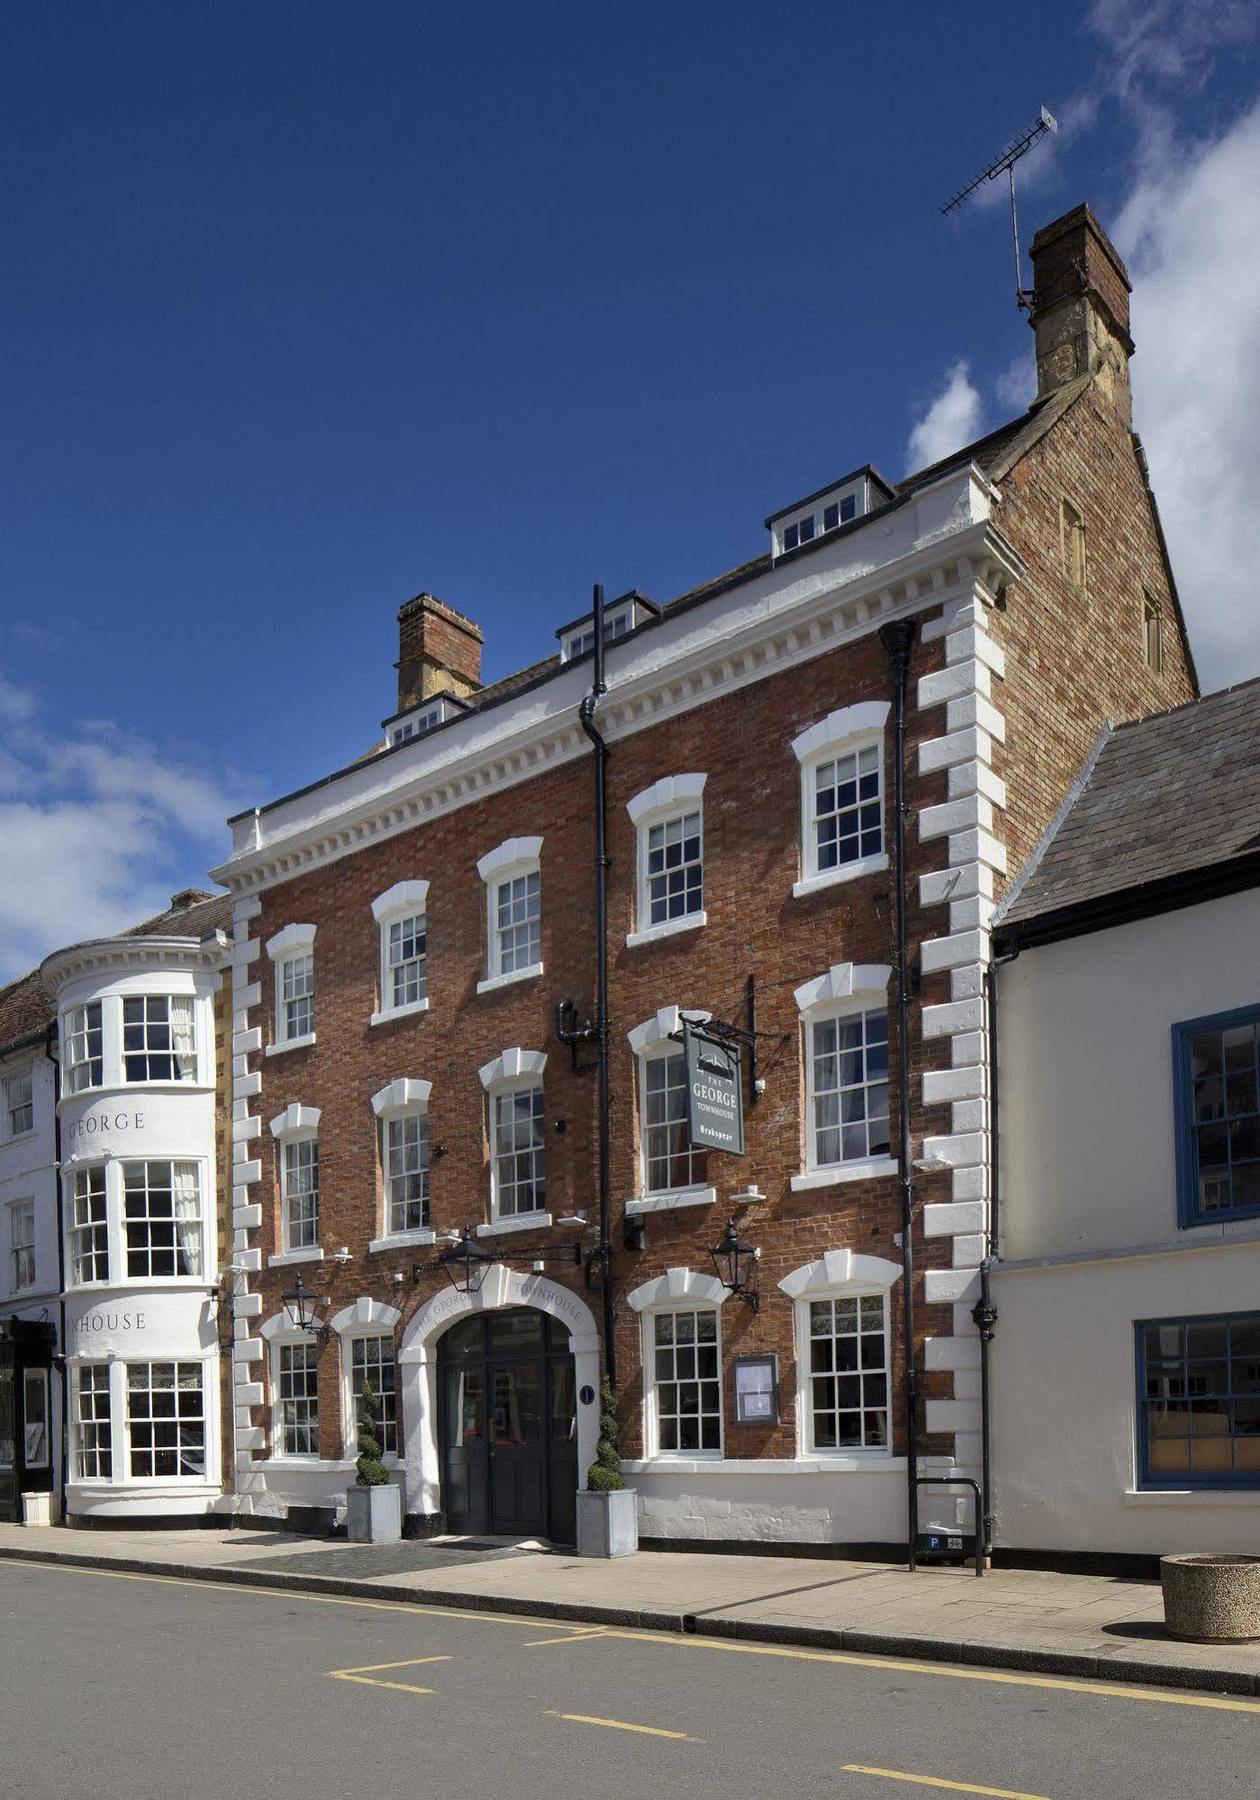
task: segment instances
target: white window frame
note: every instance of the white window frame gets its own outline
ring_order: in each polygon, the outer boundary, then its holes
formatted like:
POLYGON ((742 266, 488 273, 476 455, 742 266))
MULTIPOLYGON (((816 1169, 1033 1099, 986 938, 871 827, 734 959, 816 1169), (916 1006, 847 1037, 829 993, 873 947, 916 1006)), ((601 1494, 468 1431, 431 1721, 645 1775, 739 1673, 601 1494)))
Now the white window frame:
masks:
POLYGON ((358 1430, 353 1391, 353 1353, 355 1343, 367 1339, 390 1339, 394 1347, 395 1384, 394 1390, 397 1450, 383 1454, 382 1460, 387 1467, 398 1467, 402 1464, 403 1438, 399 1350, 396 1333, 402 1316, 399 1310, 362 1295, 352 1305, 341 1310, 329 1320, 330 1327, 340 1340, 341 1415, 343 1431, 343 1455, 345 1459, 356 1459, 358 1454, 358 1430))
POLYGON ((847 963, 834 965, 826 973, 794 990, 801 1023, 802 1090, 804 1099, 802 1172, 790 1176, 790 1188, 797 1191, 895 1175, 900 1167, 892 1150, 892 1083, 889 1069, 890 1129, 890 1154, 821 1165, 817 1161, 814 1122, 814 1082, 813 1025, 820 1020, 842 1018, 878 1010, 889 1014, 888 989, 891 971, 888 965, 856 965, 847 963))
MULTIPOLYGON (((95 1160, 66 1166, 62 1173, 66 1258, 67 1287, 80 1290, 110 1286, 114 1268, 119 1267, 114 1218, 117 1208, 112 1199, 111 1164, 106 1160, 95 1160), (94 1246, 96 1232, 103 1228, 105 1236, 105 1274, 88 1281, 79 1281, 76 1272, 76 1234, 80 1231, 92 1233, 94 1246), (100 1176, 99 1195, 89 1192, 83 1196, 87 1201, 100 1197, 103 1204, 103 1219, 76 1226, 76 1188, 79 1175, 100 1176)), ((92 1260, 97 1255, 93 1247, 92 1260)))
POLYGON ((673 1034, 680 1032, 683 1018, 697 1024, 709 1021, 711 1013, 704 1009, 667 1006, 629 1032, 628 1039, 635 1062, 635 1078, 638 1143, 636 1158, 636 1193, 623 1206, 628 1216, 716 1203, 716 1189, 710 1182, 700 1182, 661 1189, 651 1189, 648 1184, 647 1121, 647 1069, 650 1062, 670 1056, 682 1056, 682 1043, 674 1041, 673 1034))
POLYGON ((9 1245, 9 1287, 12 1294, 29 1292, 37 1289, 36 1228, 34 1198, 27 1197, 11 1202, 8 1207, 9 1245), (22 1243, 18 1240, 19 1219, 26 1220, 29 1215, 29 1237, 24 1234, 22 1243), (21 1257, 28 1252, 29 1278, 25 1280, 20 1279, 21 1257))
POLYGON ((797 1456, 815 1458, 834 1467, 905 1463, 903 1458, 893 1458, 895 1416, 890 1292, 903 1273, 900 1264, 884 1258, 841 1249, 825 1251, 822 1257, 791 1272, 777 1284, 794 1305, 794 1346, 797 1377, 796 1406, 797 1456), (882 1446, 814 1447, 810 1347, 810 1305, 816 1301, 869 1296, 880 1295, 883 1301, 888 1444, 882 1446))
POLYGON ((627 802, 627 811, 637 831, 636 928, 626 936, 626 947, 637 947, 704 926, 708 921, 703 902, 705 855, 705 829, 703 796, 708 774, 693 772, 663 778, 627 802), (701 891, 701 906, 694 911, 656 924, 652 924, 649 865, 650 839, 653 830, 694 814, 699 816, 701 891))
POLYGON ((315 1045, 316 1039, 314 1024, 317 987, 314 958, 315 924, 299 923, 286 926, 267 941, 266 950, 273 967, 274 1000, 273 1013, 273 1042, 265 1048, 269 1056, 315 1045), (312 1028, 307 1032, 288 1036, 284 994, 286 965, 308 958, 311 964, 311 1010, 312 1028))
MULTIPOLYGON (((110 1214, 111 1187, 118 1239, 118 1267, 128 1285, 143 1287, 176 1283, 205 1284, 210 1263, 207 1240, 208 1215, 213 1212, 212 1196, 207 1193, 206 1182, 207 1170, 203 1159, 192 1157, 166 1157, 154 1155, 115 1157, 106 1166, 107 1221, 110 1214), (127 1194, 125 1172, 128 1167, 139 1166, 145 1168, 167 1165, 171 1171, 173 1253, 178 1256, 178 1220, 176 1216, 176 1170, 181 1167, 194 1170, 197 1193, 197 1215, 198 1269, 192 1273, 153 1274, 143 1275, 130 1273, 126 1202, 127 1194)), ((145 1220, 162 1224, 162 1215, 145 1212, 145 1220)), ((148 1256, 152 1262, 154 1247, 150 1236, 148 1256)), ((144 1193, 149 1193, 147 1172, 144 1193)))
MULTIPOLYGON (((151 1356, 133 1357, 120 1364, 122 1372, 122 1409, 119 1421, 123 1438, 123 1482, 142 1486, 189 1485, 203 1486, 214 1480, 212 1435, 217 1429, 217 1393, 210 1380, 208 1364, 202 1356, 194 1355, 156 1354, 151 1356), (131 1369, 140 1367, 149 1368, 170 1363, 175 1369, 175 1393, 179 1392, 179 1369, 181 1365, 194 1366, 200 1370, 202 1445, 202 1467, 201 1472, 137 1474, 132 1469, 133 1442, 130 1397, 132 1392, 131 1369)), ((150 1423, 161 1423, 160 1416, 154 1415, 150 1423)), ((175 1423, 179 1423, 178 1402, 175 1423)), ((150 1388, 149 1393, 164 1391, 150 1388)), ((149 1452, 156 1457, 158 1451, 149 1452)))
POLYGON ((551 1227, 552 1215, 545 1207, 501 1216, 499 1208, 499 1186, 495 1137, 497 1103, 500 1099, 527 1090, 536 1090, 543 1094, 542 1125, 543 1179, 546 1184, 546 1097, 544 1077, 547 1054, 514 1047, 505 1050, 479 1070, 479 1079, 486 1096, 487 1139, 489 1158, 490 1222, 477 1225, 477 1236, 484 1236, 551 1227))
POLYGON ((867 701, 839 709, 792 740, 791 747, 800 767, 800 878, 792 888, 793 897, 802 897, 889 867, 885 732, 891 703, 885 701, 867 701), (819 869, 817 853, 816 812, 816 772, 823 763, 857 753, 870 746, 878 748, 881 851, 832 868, 819 869))
POLYGON ((383 1252, 405 1245, 427 1245, 436 1241, 431 1222, 421 1227, 398 1232, 392 1230, 388 1159, 388 1133, 391 1122, 410 1116, 422 1116, 427 1120, 431 1083, 420 1079, 398 1078, 372 1096, 371 1106, 378 1123, 378 1138, 382 1177, 382 1210, 380 1235, 369 1241, 368 1252, 383 1252))
POLYGON ((134 993, 124 993, 118 996, 120 1040, 119 1064, 121 1084, 128 1088, 196 1085, 199 1079, 197 1000, 192 993, 157 993, 142 991, 134 993), (187 1007, 187 1026, 191 1042, 191 1066, 187 1074, 178 1073, 180 1054, 175 1047, 175 1008, 187 1007), (142 1056, 146 1059, 157 1056, 169 1056, 173 1073, 169 1076, 130 1076, 127 1069, 128 1056, 142 1056), (135 1025, 128 1027, 126 1013, 129 1004, 139 1004, 143 1010, 143 1017, 138 1027, 143 1035, 144 1049, 129 1051, 127 1047, 127 1029, 138 1029, 135 1025), (151 1024, 166 1031, 170 1040, 168 1049, 149 1048, 149 1032, 151 1024), (163 1002, 167 1009, 167 1020, 149 1020, 148 1009, 153 1002, 163 1002))
POLYGON ((674 1268, 626 1293, 627 1305, 640 1316, 642 1339, 644 1449, 648 1458, 672 1464, 721 1462, 725 1454, 725 1410, 726 1398, 723 1365, 724 1348, 721 1310, 730 1293, 717 1278, 685 1268, 674 1268), (712 1311, 715 1316, 719 1398, 719 1448, 661 1450, 655 1355, 655 1320, 661 1313, 712 1311))
POLYGON ((369 1020, 373 1026, 425 1012, 429 1007, 427 972, 427 895, 430 883, 426 880, 408 880, 397 883, 373 901, 371 909, 379 931, 379 1005, 369 1020), (389 958, 391 927, 418 916, 425 930, 426 946, 424 960, 424 995, 415 1000, 398 1004, 393 1003, 392 967, 389 958))
POLYGON ((477 983, 477 992, 481 994, 543 975, 542 944, 541 856, 543 837, 509 838, 480 858, 477 864, 478 873, 486 888, 487 954, 487 975, 477 983), (505 884, 531 874, 539 876, 539 953, 536 962, 504 972, 502 966, 502 948, 497 919, 498 890, 505 884))
POLYGON ((270 1121, 270 1131, 277 1145, 280 1229, 282 1249, 268 1256, 268 1267, 322 1261, 325 1254, 318 1239, 324 1225, 323 1193, 317 1184, 317 1238, 315 1244, 290 1248, 287 1182, 287 1148, 292 1145, 309 1142, 315 1145, 318 1158, 318 1137, 321 1112, 318 1108, 305 1107, 295 1102, 270 1121))
POLYGON ((4 1113, 3 1119, 4 1141, 12 1142, 33 1134, 35 1129, 34 1084, 34 1065, 31 1064, 6 1076, 3 1083, 4 1113), (14 1127, 14 1113, 30 1112, 30 1122, 19 1127, 14 1127), (19 1098, 24 1086, 25 1098, 19 1098))
POLYGON ((270 1372, 271 1384, 271 1436, 272 1460, 314 1466, 323 1462, 322 1432, 319 1411, 319 1343, 312 1333, 287 1331, 276 1335, 271 1342, 270 1372), (314 1404, 314 1417, 318 1446, 314 1451, 290 1451, 284 1447, 283 1396, 281 1390, 282 1351, 300 1346, 315 1353, 314 1372, 315 1381, 314 1404))
POLYGON ((89 1291, 111 1286, 150 1289, 205 1289, 213 1267, 214 1199, 211 1159, 204 1156, 169 1156, 156 1153, 102 1156, 99 1152, 88 1158, 67 1160, 62 1166, 62 1221, 67 1289, 89 1291), (130 1275, 128 1269, 125 1166, 130 1165, 172 1164, 172 1181, 177 1165, 196 1171, 200 1270, 194 1274, 130 1275), (104 1228, 105 1274, 86 1282, 76 1279, 76 1243, 78 1230, 95 1233, 104 1228), (103 1206, 103 1219, 92 1226, 76 1227, 75 1191, 80 1177, 95 1179, 103 1206))
POLYGON ((114 1429, 117 1422, 112 1361, 99 1357, 76 1360, 71 1363, 70 1469, 67 1477, 72 1484, 112 1485, 114 1481, 114 1429), (91 1390, 94 1397, 105 1396, 104 1419, 95 1416, 85 1422, 82 1418, 82 1377, 86 1370, 104 1371, 104 1382, 98 1382, 93 1374, 91 1390), (85 1424, 95 1430, 103 1426, 103 1437, 95 1442, 91 1453, 98 1466, 102 1457, 109 1462, 108 1472, 88 1475, 81 1472, 80 1462, 83 1452, 82 1432, 85 1424))
POLYGON ((105 1034, 106 1009, 103 1000, 86 1001, 68 1008, 62 1018, 60 1029, 66 1094, 71 1095, 92 1091, 104 1086, 106 1067, 105 1034), (80 1071, 90 1070, 92 1062, 100 1064, 100 1074, 96 1080, 79 1080, 80 1071), (93 1034, 100 1036, 100 1049, 94 1057, 90 1050, 90 1040, 93 1034), (76 1058, 74 1051, 80 1046, 88 1053, 76 1058), (90 1016, 94 1009, 98 1020, 93 1024, 90 1016))

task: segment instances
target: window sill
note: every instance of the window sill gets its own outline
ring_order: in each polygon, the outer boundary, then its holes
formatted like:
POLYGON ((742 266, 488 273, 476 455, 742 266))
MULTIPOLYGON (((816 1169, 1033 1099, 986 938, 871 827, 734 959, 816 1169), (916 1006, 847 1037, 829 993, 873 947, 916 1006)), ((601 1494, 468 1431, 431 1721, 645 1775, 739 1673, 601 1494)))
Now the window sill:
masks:
POLYGON ((422 1014, 428 1010, 429 1002, 427 998, 396 1007, 375 1012, 370 1016, 369 1023, 372 1027, 422 1014))
POLYGON ((1243 1507, 1260 1508, 1260 1485, 1251 1489, 1234 1487, 1181 1489, 1148 1489, 1126 1490, 1122 1497, 1124 1506, 1187 1507, 1243 1507))
POLYGON ((889 867, 889 859, 886 853, 853 862, 836 869, 806 877, 793 884, 792 897, 805 897, 870 874, 886 871, 889 867))
POLYGON ((1186 1232, 1209 1230, 1216 1228, 1227 1230, 1231 1226, 1253 1224, 1260 1216, 1260 1207, 1240 1207, 1219 1212, 1209 1216, 1187 1217, 1179 1220, 1179 1229, 1186 1232))
POLYGON ((268 1470, 317 1472, 322 1473, 346 1473, 357 1470, 356 1460, 347 1458, 325 1459, 315 1456, 275 1456, 264 1460, 260 1466, 268 1470))
POLYGON ((289 1052, 315 1046, 316 1040, 316 1034, 312 1032, 300 1036, 267 1045, 264 1052, 266 1056, 271 1057, 289 1052))
POLYGON ((865 1159, 844 1165, 796 1174, 790 1178, 790 1190, 798 1192, 898 1174, 899 1165, 896 1159, 887 1157, 865 1159))
POLYGON ((624 1475, 711 1473, 734 1476, 763 1475, 769 1477, 828 1474, 905 1474, 906 1459, 871 1450, 865 1453, 841 1452, 833 1454, 820 1452, 797 1458, 744 1458, 720 1457, 713 1453, 658 1454, 644 1459, 623 1459, 621 1465, 624 1475))
POLYGON ((116 1091, 120 1094, 165 1092, 170 1093, 189 1092, 215 1092, 214 1085, 193 1079, 177 1080, 124 1081, 116 1091))
POLYGON ((393 1250, 417 1246, 433 1245, 436 1241, 435 1232, 430 1228, 419 1228, 414 1230, 395 1234, 376 1239, 370 1241, 367 1248, 370 1254, 387 1253, 393 1250))
POLYGON ((323 1247, 313 1246, 278 1253, 270 1254, 267 1259, 267 1267, 280 1267, 324 1261, 323 1247))
POLYGON ((636 1216, 650 1213, 670 1211, 691 1206, 716 1204, 716 1189, 711 1186, 696 1185, 632 1199, 624 1203, 625 1216, 636 1216))
POLYGON ((485 978, 477 983, 476 992, 480 994, 497 991, 520 982, 542 976, 545 967, 541 961, 521 969, 485 978))
POLYGON ((0 1138, 0 1148, 7 1148, 11 1145, 21 1143, 27 1140, 36 1138, 38 1134, 36 1127, 33 1126, 18 1133, 14 1133, 6 1137, 0 1138))
POLYGON ((519 1214, 477 1225, 476 1230, 477 1237, 497 1236, 514 1232, 536 1230, 549 1228, 552 1224, 552 1214, 547 1211, 535 1211, 527 1213, 519 1214))
POLYGON ((702 910, 683 917, 627 934, 625 941, 626 947, 635 948, 671 938, 707 925, 707 912, 702 910))

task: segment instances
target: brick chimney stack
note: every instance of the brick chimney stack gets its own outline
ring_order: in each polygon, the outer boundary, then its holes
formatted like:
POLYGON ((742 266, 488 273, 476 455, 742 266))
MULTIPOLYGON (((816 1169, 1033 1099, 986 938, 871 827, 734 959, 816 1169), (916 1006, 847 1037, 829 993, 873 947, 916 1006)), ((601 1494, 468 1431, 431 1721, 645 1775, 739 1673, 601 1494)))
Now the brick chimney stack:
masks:
POLYGON ((483 634, 477 625, 431 595, 424 592, 405 603, 399 611, 398 712, 406 711, 444 689, 466 698, 479 688, 483 634))
POLYGON ((1088 205, 1083 204, 1036 233, 1030 248, 1035 282, 1030 320, 1035 336, 1039 401, 1088 372, 1098 372, 1102 386, 1128 423, 1131 412, 1128 363, 1135 347, 1129 334, 1131 284, 1124 264, 1088 205))

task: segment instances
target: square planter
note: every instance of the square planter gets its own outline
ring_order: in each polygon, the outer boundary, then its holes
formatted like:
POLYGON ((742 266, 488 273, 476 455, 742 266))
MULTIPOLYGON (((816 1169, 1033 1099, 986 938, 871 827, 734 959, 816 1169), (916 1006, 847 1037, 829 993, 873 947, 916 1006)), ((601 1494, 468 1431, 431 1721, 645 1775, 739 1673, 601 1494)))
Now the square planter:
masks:
POLYGON ((380 1543, 400 1541, 402 1522, 401 1489, 392 1482, 387 1485, 365 1487, 356 1484, 347 1489, 347 1535, 350 1541, 380 1543))
POLYGON ((22 1494, 23 1522, 26 1526, 51 1527, 56 1521, 56 1499, 50 1492, 26 1492, 22 1494))
POLYGON ((638 1549, 637 1494, 632 1488, 612 1492, 584 1491, 577 1492, 577 1549, 580 1556, 607 1558, 633 1555, 638 1549))

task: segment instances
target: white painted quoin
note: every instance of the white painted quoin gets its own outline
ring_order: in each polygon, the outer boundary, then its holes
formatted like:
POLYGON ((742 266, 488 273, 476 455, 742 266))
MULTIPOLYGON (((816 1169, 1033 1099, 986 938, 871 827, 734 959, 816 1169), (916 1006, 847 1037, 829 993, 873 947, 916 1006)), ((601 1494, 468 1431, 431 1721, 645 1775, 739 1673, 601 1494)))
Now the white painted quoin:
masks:
MULTIPOLYGON (((1136 1337, 1137 1323, 1260 1313, 1260 1216, 1188 1226, 1179 1223, 1172 1032, 1175 1025, 1260 1005, 1260 890, 1254 888, 1027 949, 999 974, 1002 1262, 993 1270, 993 1294, 1000 1316, 991 1362, 997 1544, 1032 1550, 1163 1553, 1176 1550, 1255 1552, 1260 1540, 1260 1466, 1251 1487, 1143 1482, 1136 1337)), ((1245 1379, 1260 1385, 1260 1358, 1245 1379)))
POLYGON ((66 1514, 116 1519, 199 1515, 219 1509, 224 1484, 220 1450, 215 1004, 224 952, 221 933, 203 939, 158 936, 101 940, 54 953, 40 970, 57 1009, 63 1088, 59 1107, 65 1262, 66 1361, 70 1401, 70 1457, 66 1483, 66 1514), (74 1038, 87 1024, 97 1055, 71 1083, 66 1077, 74 1038), (171 1042, 165 1031, 132 1022, 146 1012, 155 1021, 178 1017, 174 1053, 155 1051, 151 1064, 145 1046, 171 1042))

